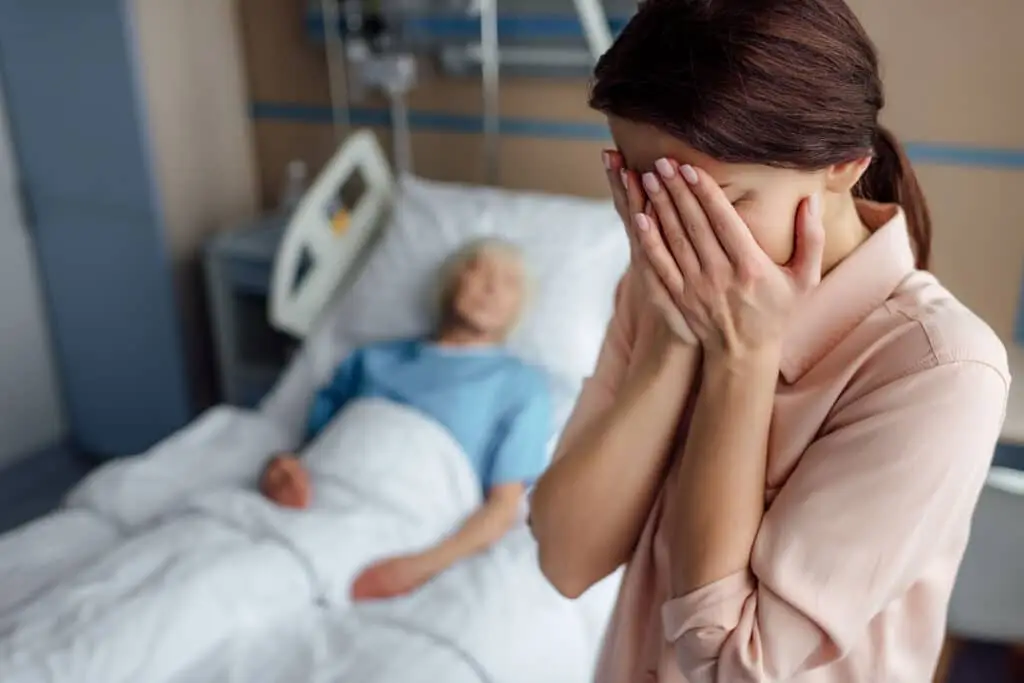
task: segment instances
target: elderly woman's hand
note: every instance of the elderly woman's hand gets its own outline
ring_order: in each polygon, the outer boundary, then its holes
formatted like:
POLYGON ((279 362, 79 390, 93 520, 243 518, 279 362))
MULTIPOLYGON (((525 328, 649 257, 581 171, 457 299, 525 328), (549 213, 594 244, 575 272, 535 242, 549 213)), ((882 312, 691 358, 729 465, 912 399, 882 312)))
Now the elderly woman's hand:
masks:
POLYGON ((390 558, 376 563, 362 571, 353 583, 351 594, 353 601, 381 600, 400 597, 411 593, 428 582, 439 572, 439 568, 429 552, 425 552, 390 558))
POLYGON ((259 487, 262 495, 284 507, 303 509, 308 507, 311 499, 311 486, 308 473, 298 458, 291 454, 281 454, 272 458, 262 474, 259 487))

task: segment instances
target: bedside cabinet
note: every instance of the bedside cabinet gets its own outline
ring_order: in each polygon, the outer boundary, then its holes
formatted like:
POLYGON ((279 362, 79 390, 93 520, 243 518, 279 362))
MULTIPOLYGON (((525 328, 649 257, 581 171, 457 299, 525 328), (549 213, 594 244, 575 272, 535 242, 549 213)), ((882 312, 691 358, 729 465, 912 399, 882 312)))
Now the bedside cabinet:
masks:
POLYGON ((273 261, 288 221, 288 215, 273 215, 217 236, 207 244, 204 255, 209 307, 219 373, 222 401, 233 405, 249 408, 255 407, 271 388, 300 342, 272 327, 268 321, 268 300, 273 261))

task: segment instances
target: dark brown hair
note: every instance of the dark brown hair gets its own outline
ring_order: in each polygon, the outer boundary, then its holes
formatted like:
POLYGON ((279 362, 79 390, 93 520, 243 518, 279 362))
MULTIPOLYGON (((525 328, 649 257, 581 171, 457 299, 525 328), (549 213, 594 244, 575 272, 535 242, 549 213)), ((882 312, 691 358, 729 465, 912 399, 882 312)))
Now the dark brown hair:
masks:
POLYGON ((843 0, 646 0, 596 67, 589 104, 607 114, 657 127, 713 158, 728 163, 750 163, 812 171, 873 154, 872 163, 853 193, 858 197, 883 202, 895 202, 903 206, 920 268, 927 268, 930 256, 931 222, 925 198, 900 143, 877 120, 885 103, 876 50, 857 18, 843 0))

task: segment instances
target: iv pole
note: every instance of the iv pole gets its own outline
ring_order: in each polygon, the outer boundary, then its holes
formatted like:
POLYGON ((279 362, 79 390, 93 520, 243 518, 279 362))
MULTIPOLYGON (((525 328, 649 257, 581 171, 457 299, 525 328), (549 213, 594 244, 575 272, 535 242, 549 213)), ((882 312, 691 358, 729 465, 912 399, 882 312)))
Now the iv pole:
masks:
POLYGON ((332 107, 332 120, 337 146, 344 142, 351 125, 349 109, 345 100, 349 86, 344 43, 341 36, 340 17, 338 9, 338 0, 321 0, 321 7, 324 25, 324 34, 327 58, 329 89, 332 107))
MULTIPOLYGON (((341 16, 339 10, 339 0, 321 0, 324 25, 332 115, 337 146, 341 147, 350 131, 351 123, 349 104, 353 99, 358 102, 369 87, 382 91, 389 98, 396 169, 403 174, 412 172, 412 151, 408 109, 405 97, 416 81, 416 63, 411 54, 375 52, 369 43, 360 33, 364 26, 364 4, 362 0, 347 0, 345 4, 345 32, 358 32, 346 42, 342 35, 341 16)), ((371 10, 378 6, 370 4, 371 10)))
POLYGON ((498 29, 497 0, 478 0, 481 26, 481 62, 484 116, 483 125, 485 164, 485 179, 488 184, 495 185, 500 184, 500 52, 498 29))
POLYGON ((574 0, 577 12, 591 55, 596 62, 611 46, 613 40, 608 20, 600 0, 574 0))
MULTIPOLYGON (((500 122, 500 74, 501 52, 498 27, 497 0, 474 0, 472 9, 479 13, 481 40, 479 51, 482 79, 485 182, 497 186, 500 182, 501 127, 500 122)), ((349 79, 346 47, 339 31, 339 0, 321 0, 327 46, 330 87, 334 128, 339 145, 343 141, 351 124, 347 101, 352 87, 363 87, 349 79)), ((399 60, 391 64, 376 62, 370 68, 373 72, 372 81, 383 88, 390 98, 396 161, 400 171, 411 171, 411 145, 407 107, 404 96, 415 78, 413 66, 399 60)), ((601 0, 573 0, 591 56, 596 60, 611 46, 612 36, 601 0)), ((364 63, 361 68, 364 73, 369 67, 364 63)), ((360 80, 366 80, 365 72, 360 80)))
MULTIPOLYGON (((481 43, 479 53, 482 75, 483 99, 483 124, 486 183, 497 185, 500 181, 500 76, 501 50, 498 31, 497 0, 476 0, 474 9, 480 13, 481 43)), ((607 17, 601 0, 573 0, 590 54, 595 61, 609 49, 613 41, 607 17)))

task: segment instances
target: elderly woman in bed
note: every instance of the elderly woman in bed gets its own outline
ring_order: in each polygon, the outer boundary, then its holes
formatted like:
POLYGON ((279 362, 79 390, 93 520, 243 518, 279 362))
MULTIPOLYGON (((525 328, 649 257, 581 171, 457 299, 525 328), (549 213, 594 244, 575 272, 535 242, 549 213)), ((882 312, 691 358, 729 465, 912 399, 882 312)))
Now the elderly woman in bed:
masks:
MULTIPOLYGON (((491 239, 473 243, 453 257, 443 274, 440 325, 433 337, 372 344, 358 349, 341 363, 332 380, 317 393, 309 415, 309 439, 313 438, 353 399, 383 397, 417 408, 447 428, 463 448, 484 489, 485 503, 459 530, 430 550, 379 562, 366 570, 355 580, 352 593, 355 600, 387 598, 410 593, 459 560, 486 549, 503 537, 516 520, 526 487, 542 473, 551 426, 550 396, 544 375, 506 353, 501 344, 517 322, 525 299, 525 269, 519 250, 506 243, 491 239)), ((279 454, 272 459, 261 477, 260 488, 267 497, 286 507, 305 508, 314 494, 307 470, 294 454, 279 454)))

